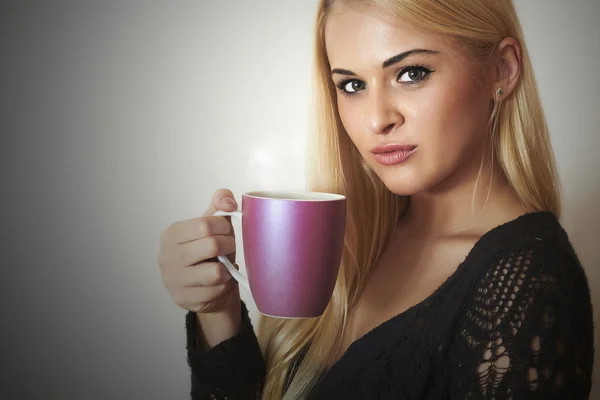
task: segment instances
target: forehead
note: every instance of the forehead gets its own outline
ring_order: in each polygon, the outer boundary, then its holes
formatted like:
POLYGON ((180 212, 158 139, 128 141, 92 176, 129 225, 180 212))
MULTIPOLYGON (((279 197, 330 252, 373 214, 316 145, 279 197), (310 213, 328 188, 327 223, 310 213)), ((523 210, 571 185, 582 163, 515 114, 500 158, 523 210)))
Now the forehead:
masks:
POLYGON ((448 45, 438 36, 421 32, 415 29, 403 21, 383 14, 379 11, 372 9, 358 9, 351 7, 344 7, 332 10, 325 27, 325 41, 328 59, 333 67, 342 67, 365 62, 380 66, 383 61, 399 53, 417 48, 429 49, 444 52, 448 45))

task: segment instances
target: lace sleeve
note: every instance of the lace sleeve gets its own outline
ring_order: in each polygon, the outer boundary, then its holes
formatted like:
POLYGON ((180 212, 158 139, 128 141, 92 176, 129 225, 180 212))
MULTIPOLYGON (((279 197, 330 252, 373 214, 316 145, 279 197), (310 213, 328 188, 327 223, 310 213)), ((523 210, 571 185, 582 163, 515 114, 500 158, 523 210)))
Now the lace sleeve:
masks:
POLYGON ((451 399, 571 399, 589 399, 594 351, 592 309, 588 285, 585 274, 573 252, 561 254, 540 242, 539 246, 511 254, 496 261, 473 289, 470 302, 466 306, 459 322, 450 352, 451 399))
POLYGON ((222 342, 208 351, 197 347, 196 343, 197 327, 196 314, 191 312, 186 315, 188 365, 191 369, 191 399, 196 400, 204 399, 219 400, 233 400, 260 399, 265 372, 264 360, 244 302, 242 302, 242 325, 238 334, 233 337, 222 342))

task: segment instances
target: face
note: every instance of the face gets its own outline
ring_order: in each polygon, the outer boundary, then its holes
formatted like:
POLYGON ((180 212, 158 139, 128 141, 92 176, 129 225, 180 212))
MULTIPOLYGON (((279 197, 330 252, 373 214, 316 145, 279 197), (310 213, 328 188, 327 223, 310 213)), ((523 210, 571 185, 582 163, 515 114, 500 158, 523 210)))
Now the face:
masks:
POLYGON ((337 89, 338 110, 345 129, 365 161, 391 191, 401 195, 412 195, 442 188, 450 181, 457 182, 479 169, 486 140, 492 92, 481 66, 459 51, 454 43, 436 36, 420 33, 399 21, 392 21, 374 12, 360 11, 347 7, 335 11, 328 19, 325 32, 327 54, 332 70, 332 79, 337 89))

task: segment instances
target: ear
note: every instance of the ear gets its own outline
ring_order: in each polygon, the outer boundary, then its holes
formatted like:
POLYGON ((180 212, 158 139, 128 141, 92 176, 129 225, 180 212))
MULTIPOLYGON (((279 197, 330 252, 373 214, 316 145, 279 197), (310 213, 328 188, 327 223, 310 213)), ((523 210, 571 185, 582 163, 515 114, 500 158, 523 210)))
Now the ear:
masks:
POLYGON ((515 39, 511 37, 505 37, 498 45, 498 55, 494 70, 493 88, 492 99, 499 100, 505 99, 513 92, 520 77, 521 69, 521 47, 519 42, 515 39), (499 88, 502 91, 499 93, 499 88))

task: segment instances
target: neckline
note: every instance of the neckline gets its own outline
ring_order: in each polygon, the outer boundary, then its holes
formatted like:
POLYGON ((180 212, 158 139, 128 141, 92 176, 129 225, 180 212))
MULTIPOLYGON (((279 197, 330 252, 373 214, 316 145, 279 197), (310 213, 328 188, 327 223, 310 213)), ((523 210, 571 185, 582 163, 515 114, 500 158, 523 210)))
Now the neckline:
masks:
POLYGON ((491 229, 482 235, 475 243, 465 258, 451 275, 427 297, 400 313, 395 315, 379 324, 359 338, 353 341, 338 360, 325 371, 325 376, 335 369, 339 369, 350 356, 354 352, 365 343, 369 343, 370 339, 390 326, 394 324, 399 320, 418 312, 433 300, 459 277, 467 267, 475 261, 490 257, 487 251, 493 245, 508 239, 517 240, 521 237, 529 237, 534 232, 539 236, 550 232, 540 228, 552 227, 556 228, 559 223, 555 215, 548 211, 535 211, 523 214, 509 221, 503 223, 491 229))

